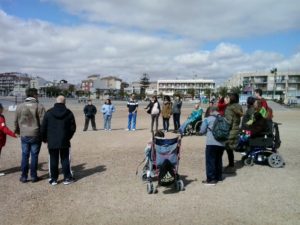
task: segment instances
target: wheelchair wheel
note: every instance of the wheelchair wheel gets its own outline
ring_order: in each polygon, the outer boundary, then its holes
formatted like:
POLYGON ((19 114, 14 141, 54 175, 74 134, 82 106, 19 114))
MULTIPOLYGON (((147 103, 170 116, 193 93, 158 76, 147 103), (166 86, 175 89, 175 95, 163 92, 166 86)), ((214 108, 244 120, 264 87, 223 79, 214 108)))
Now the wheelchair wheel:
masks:
POLYGON ((184 191, 185 190, 183 181, 181 180, 177 180, 175 184, 176 190, 179 191, 184 191))
POLYGON ((273 168, 278 168, 283 167, 284 163, 284 161, 282 157, 277 153, 275 153, 271 154, 268 158, 268 164, 273 168))
POLYGON ((193 129, 191 125, 190 124, 186 126, 185 133, 187 135, 192 135, 193 129))
POLYGON ((254 159, 252 157, 248 157, 244 159, 244 165, 247 166, 253 166, 254 164, 254 159))

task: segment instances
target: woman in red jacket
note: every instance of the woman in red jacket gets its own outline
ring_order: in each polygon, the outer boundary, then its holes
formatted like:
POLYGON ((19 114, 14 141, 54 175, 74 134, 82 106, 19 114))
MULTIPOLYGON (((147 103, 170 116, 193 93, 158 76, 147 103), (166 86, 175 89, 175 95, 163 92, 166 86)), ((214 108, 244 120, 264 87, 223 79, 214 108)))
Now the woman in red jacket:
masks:
MULTIPOLYGON (((3 107, 1 103, 0 104, 0 157, 1 155, 1 151, 4 146, 5 146, 6 140, 6 135, 13 136, 11 137, 16 137, 15 133, 10 130, 6 125, 5 121, 5 117, 2 115, 3 111, 3 107)), ((0 173, 0 176, 6 175, 4 173, 0 173)))

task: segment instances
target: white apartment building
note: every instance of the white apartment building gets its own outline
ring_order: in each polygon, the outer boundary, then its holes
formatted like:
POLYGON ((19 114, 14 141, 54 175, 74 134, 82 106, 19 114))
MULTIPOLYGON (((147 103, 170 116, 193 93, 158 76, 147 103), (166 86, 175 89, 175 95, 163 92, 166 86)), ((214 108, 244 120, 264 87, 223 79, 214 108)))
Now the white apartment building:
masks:
POLYGON ((279 71, 275 73, 267 72, 245 72, 236 74, 226 82, 228 87, 241 86, 249 90, 253 91, 258 88, 262 89, 264 98, 270 98, 278 99, 282 98, 287 99, 287 98, 291 99, 296 98, 300 99, 300 71, 296 72, 287 71, 283 72, 279 71))
POLYGON ((180 93, 184 95, 188 94, 188 90, 190 89, 194 89, 197 96, 198 95, 204 95, 204 91, 207 89, 211 89, 211 90, 215 89, 215 82, 212 80, 194 79, 192 80, 158 80, 157 85, 157 93, 160 94, 172 96, 176 93, 180 93))

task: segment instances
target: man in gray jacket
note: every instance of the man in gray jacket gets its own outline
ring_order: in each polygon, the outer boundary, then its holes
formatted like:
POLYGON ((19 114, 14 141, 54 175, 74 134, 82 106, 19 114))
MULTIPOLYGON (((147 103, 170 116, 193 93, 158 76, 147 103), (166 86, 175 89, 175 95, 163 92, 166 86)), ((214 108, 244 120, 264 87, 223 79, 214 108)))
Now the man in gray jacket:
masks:
POLYGON ((38 158, 41 146, 41 139, 40 130, 41 122, 45 113, 45 109, 42 105, 38 103, 38 94, 37 89, 33 88, 26 89, 26 97, 25 102, 19 105, 16 110, 15 119, 15 133, 21 136, 22 158, 21 165, 21 169, 22 173, 20 179, 21 183, 26 183, 28 180, 29 160, 31 154, 30 173, 32 182, 36 182, 40 179, 37 174, 38 162, 38 158))

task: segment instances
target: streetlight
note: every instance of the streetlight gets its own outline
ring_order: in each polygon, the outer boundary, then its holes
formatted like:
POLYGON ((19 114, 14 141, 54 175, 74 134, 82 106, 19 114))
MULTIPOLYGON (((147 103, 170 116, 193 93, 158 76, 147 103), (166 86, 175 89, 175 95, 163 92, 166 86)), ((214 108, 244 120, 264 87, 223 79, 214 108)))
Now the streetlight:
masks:
POLYGON ((272 99, 274 100, 275 93, 276 89, 276 82, 277 72, 277 68, 273 68, 272 70, 271 68, 271 72, 270 70, 271 74, 274 74, 274 79, 273 92, 272 99))

